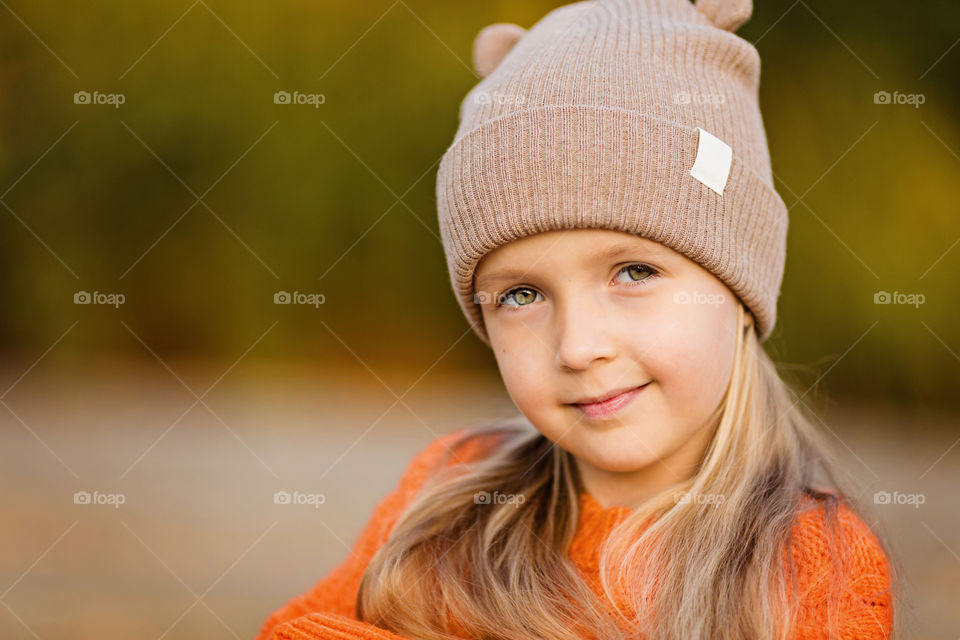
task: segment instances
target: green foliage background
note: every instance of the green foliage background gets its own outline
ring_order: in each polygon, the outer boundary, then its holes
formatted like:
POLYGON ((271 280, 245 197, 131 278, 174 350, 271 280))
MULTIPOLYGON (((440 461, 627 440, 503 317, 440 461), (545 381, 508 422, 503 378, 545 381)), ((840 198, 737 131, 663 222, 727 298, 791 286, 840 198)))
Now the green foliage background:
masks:
MULTIPOLYGON (((301 359, 333 367, 349 362, 396 362, 422 370, 441 359, 444 367, 494 368, 489 350, 468 333, 449 285, 436 220, 434 185, 436 164, 455 133, 459 102, 477 79, 469 66, 472 36, 488 23, 506 21, 529 26, 560 2, 389 0, 361 3, 220 1, 119 3, 94 0, 67 10, 49 5, 13 1, 0 11, 0 217, 0 349, 30 362, 74 326, 57 348, 58 357, 150 356, 138 338, 160 355, 234 359, 277 321, 257 351, 262 357, 301 359), (319 309, 273 305, 275 290, 322 292, 327 300, 319 309), (124 292, 127 302, 119 309, 72 304, 76 290, 124 292), (324 94, 321 107, 273 104, 273 93, 282 90, 324 94), (120 108, 73 104, 79 90, 125 94, 120 108)), ((787 263, 776 332, 767 344, 777 359, 802 366, 812 381, 824 371, 831 389, 916 403, 955 403, 960 389, 960 218, 960 82, 960 9, 956 3, 757 1, 753 17, 738 33, 758 46, 763 62, 761 98, 778 190, 791 210, 787 263), (876 290, 925 294, 921 308, 872 303, 876 290), (882 90, 924 94, 923 106, 874 104, 873 94, 882 90)))

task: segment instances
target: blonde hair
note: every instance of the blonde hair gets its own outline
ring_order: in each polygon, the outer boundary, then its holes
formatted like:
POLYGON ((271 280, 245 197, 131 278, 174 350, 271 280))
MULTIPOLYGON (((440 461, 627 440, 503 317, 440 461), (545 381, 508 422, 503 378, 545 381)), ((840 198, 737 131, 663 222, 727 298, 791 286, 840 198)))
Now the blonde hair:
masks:
MULTIPOLYGON (((641 505, 613 530, 600 549, 600 575, 606 602, 593 592, 567 554, 577 529, 583 488, 571 453, 559 448, 519 416, 470 429, 450 450, 472 439, 497 435, 489 453, 470 465, 470 474, 454 464, 434 474, 400 517, 385 545, 374 555, 362 578, 356 604, 356 617, 415 640, 449 640, 464 636, 481 640, 572 640, 587 637, 615 640, 641 635, 653 639, 787 638, 796 610, 795 577, 789 547, 791 529, 805 495, 826 507, 827 535, 837 567, 842 566, 842 537, 838 535, 836 513, 841 499, 858 514, 856 503, 838 488, 840 465, 804 410, 806 406, 781 378, 751 327, 738 333, 731 380, 714 417, 716 429, 696 473, 641 505), (522 504, 477 501, 477 494, 497 492, 522 498, 522 504), (626 618, 614 594, 625 586, 635 615, 626 618), (834 490, 819 490, 812 484, 819 468, 834 490), (723 496, 706 506, 683 495, 723 496)), ((837 630, 838 590, 844 576, 837 574, 827 622, 837 630)), ((739 305, 737 326, 743 326, 746 311, 739 305)))

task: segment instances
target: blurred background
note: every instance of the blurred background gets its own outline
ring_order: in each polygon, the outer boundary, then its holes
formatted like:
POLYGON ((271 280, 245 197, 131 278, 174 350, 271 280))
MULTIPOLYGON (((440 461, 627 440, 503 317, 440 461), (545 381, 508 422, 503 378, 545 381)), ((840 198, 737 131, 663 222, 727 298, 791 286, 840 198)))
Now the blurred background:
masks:
MULTIPOLYGON (((0 440, 0 638, 253 638, 266 616, 340 562, 377 501, 391 489, 411 456, 433 438, 475 421, 515 413, 488 348, 470 333, 450 288, 436 221, 434 178, 440 157, 454 137, 460 100, 478 79, 469 64, 472 38, 487 23, 512 22, 528 27, 562 2, 387 0, 367 2, 85 2, 62 7, 0 0, 0 440), (274 504, 275 491, 324 493, 321 506, 274 504)), ((776 331, 764 345, 800 390, 858 481, 875 529, 890 539, 906 579, 901 620, 908 638, 956 638, 960 633, 960 497, 960 303, 960 5, 943 0, 909 4, 882 0, 867 5, 816 0, 757 0, 753 17, 737 33, 757 46, 763 62, 760 96, 778 190, 791 211, 787 260, 776 331), (877 503, 874 492, 914 496, 909 502, 877 503)))

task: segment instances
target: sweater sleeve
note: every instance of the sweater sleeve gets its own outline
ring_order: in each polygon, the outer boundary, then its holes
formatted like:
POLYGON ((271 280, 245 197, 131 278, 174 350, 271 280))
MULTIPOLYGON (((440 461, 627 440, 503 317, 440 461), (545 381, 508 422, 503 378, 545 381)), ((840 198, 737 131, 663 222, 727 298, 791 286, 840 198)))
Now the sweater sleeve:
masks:
MULTIPOLYGON (((348 557, 306 592, 291 599, 270 615, 262 626, 256 640, 358 639, 379 640, 399 640, 396 634, 355 619, 355 604, 362 575, 376 551, 385 544, 393 526, 448 451, 451 445, 467 429, 462 429, 437 438, 416 454, 404 472, 396 487, 377 504, 363 529, 355 541, 348 557)), ((446 464, 461 462, 470 456, 471 448, 465 444, 446 464)))
POLYGON ((793 559, 798 568, 798 583, 801 604, 794 637, 800 640, 824 640, 838 637, 843 640, 887 640, 891 637, 893 620, 890 564, 881 544, 867 525, 842 501, 836 513, 844 551, 839 565, 830 559, 824 509, 816 508, 801 514, 794 532, 793 559), (830 614, 828 604, 832 601, 836 610, 839 636, 830 634, 828 627, 830 614))

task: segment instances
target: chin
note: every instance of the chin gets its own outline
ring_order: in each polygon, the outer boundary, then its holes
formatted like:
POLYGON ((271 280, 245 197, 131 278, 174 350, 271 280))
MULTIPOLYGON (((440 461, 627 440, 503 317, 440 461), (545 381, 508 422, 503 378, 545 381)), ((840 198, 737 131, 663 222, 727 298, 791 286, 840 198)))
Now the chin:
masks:
POLYGON ((608 458, 592 459, 588 461, 595 467, 604 471, 612 473, 628 473, 635 472, 648 466, 654 461, 651 459, 645 459, 617 457, 612 457, 608 458))
POLYGON ((614 446, 603 445, 599 450, 594 448, 581 454, 577 452, 572 453, 595 467, 604 471, 615 473, 630 473, 649 466, 658 460, 657 451, 649 451, 637 442, 632 446, 625 442, 614 446))

